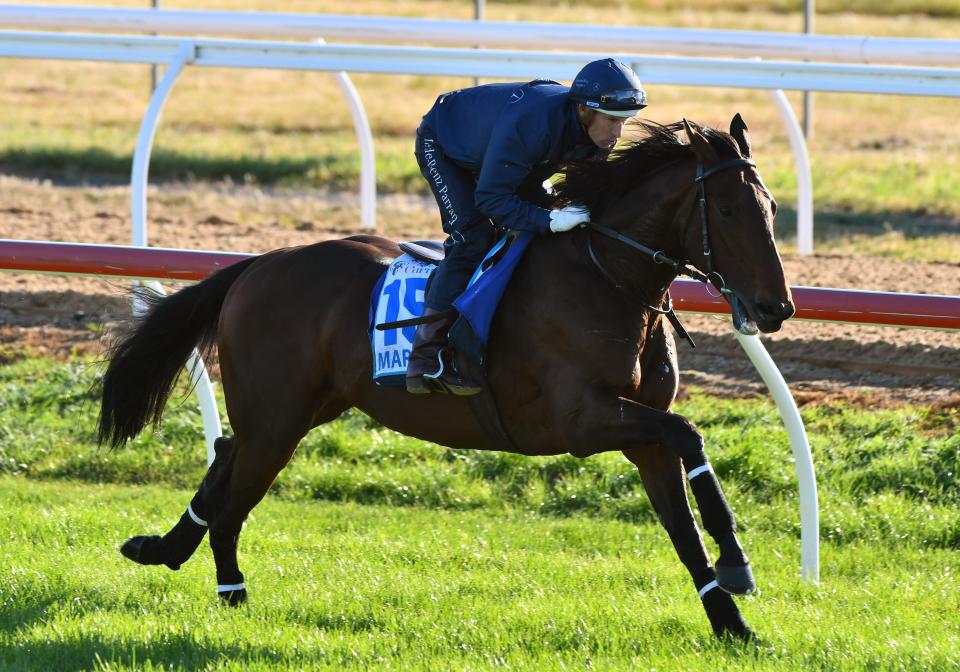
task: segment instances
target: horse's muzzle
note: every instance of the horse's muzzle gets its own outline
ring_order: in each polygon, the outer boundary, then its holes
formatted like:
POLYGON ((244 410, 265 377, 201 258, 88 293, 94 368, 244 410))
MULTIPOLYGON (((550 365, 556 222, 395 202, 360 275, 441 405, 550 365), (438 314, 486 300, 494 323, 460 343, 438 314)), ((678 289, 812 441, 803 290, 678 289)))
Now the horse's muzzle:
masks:
POLYGON ((777 331, 781 328, 783 322, 793 316, 795 312, 795 306, 789 301, 783 302, 758 302, 755 306, 755 316, 759 329, 764 333, 771 333, 777 331))
POLYGON ((783 322, 795 313, 795 307, 790 301, 778 302, 764 302, 748 303, 743 301, 735 294, 728 294, 727 298, 730 305, 734 327, 738 332, 748 335, 755 335, 759 332, 768 333, 779 331, 783 322))

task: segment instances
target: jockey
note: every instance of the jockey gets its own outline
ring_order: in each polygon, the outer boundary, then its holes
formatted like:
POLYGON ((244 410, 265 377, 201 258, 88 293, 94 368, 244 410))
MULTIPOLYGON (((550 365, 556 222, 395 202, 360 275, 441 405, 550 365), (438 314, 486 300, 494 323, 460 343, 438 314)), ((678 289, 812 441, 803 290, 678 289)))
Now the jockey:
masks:
POLYGON ((590 221, 587 209, 573 205, 549 210, 552 200, 542 185, 565 162, 605 158, 619 139, 624 123, 646 105, 646 95, 636 74, 625 65, 610 58, 591 62, 579 72, 570 88, 550 80, 489 84, 441 94, 416 131, 415 155, 439 207, 443 230, 448 236, 444 243, 446 256, 434 273, 425 297, 425 316, 447 313, 442 319, 418 325, 406 375, 406 389, 415 394, 442 391, 460 395, 478 394, 480 386, 458 375, 442 352, 456 315, 451 309, 453 300, 464 290, 472 274, 494 243, 496 228, 559 233, 590 221))

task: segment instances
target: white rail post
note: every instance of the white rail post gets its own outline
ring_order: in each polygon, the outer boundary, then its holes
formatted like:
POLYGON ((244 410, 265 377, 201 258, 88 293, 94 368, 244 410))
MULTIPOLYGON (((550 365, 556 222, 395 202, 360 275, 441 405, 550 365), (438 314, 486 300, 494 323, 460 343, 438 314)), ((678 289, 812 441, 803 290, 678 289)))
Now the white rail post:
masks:
MULTIPOLYGON (((367 229, 376 229, 376 170, 375 157, 372 134, 363 103, 355 86, 346 71, 340 71, 333 74, 342 91, 346 97, 351 111, 356 135, 358 140, 361 158, 360 196, 361 204, 361 227, 367 229)), ((319 44, 325 44, 325 40, 317 37, 314 41, 319 44)))
POLYGON ((176 54, 168 66, 163 77, 153 92, 146 112, 141 124, 134 154, 131 178, 132 234, 132 244, 136 246, 147 246, 146 216, 146 206, 149 162, 156 130, 163 107, 176 80, 187 64, 194 61, 196 54, 196 48, 193 42, 185 41, 180 44, 176 54))
MULTIPOLYGON (((161 80, 152 94, 147 110, 141 124, 134 154, 131 178, 132 245, 147 247, 147 230, 146 223, 148 170, 153 141, 162 109, 176 80, 186 65, 195 59, 196 49, 194 42, 184 41, 180 45, 175 56, 169 64, 161 80)), ((206 445, 207 464, 212 464, 214 457, 214 441, 221 436, 222 430, 219 413, 211 382, 205 366, 198 352, 194 349, 187 364, 201 409, 206 445)), ((164 293, 158 282, 152 282, 147 285, 159 293, 164 293)), ((135 303, 134 308, 135 313, 144 309, 135 303)))
POLYGON ((801 537, 801 578, 814 584, 819 584, 819 525, 817 488, 811 453, 802 420, 795 402, 781 373, 760 340, 758 336, 742 334, 734 328, 734 332, 740 344, 766 384, 777 406, 787 431, 792 449, 799 490, 801 537))
POLYGON ((790 104, 782 89, 768 90, 768 94, 774 102, 787 131, 794 159, 797 181, 797 241, 798 253, 802 255, 813 255, 813 196, 811 170, 807 146, 802 129, 790 104))

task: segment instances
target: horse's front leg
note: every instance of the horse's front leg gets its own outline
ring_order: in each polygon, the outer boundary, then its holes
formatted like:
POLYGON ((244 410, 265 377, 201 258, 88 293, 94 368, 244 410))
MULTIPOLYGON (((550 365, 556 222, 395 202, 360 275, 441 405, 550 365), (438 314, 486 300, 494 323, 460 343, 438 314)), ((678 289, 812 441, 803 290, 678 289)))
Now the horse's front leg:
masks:
POLYGON ((728 592, 740 595, 752 593, 756 588, 749 562, 736 535, 736 522, 715 474, 704 452, 702 436, 686 418, 672 412, 658 410, 624 398, 618 398, 611 401, 597 399, 576 413, 577 421, 570 434, 573 444, 570 449, 571 454, 582 456, 613 450, 627 451, 644 444, 660 444, 680 458, 699 508, 705 529, 718 544, 720 552, 716 567, 718 585, 728 592))
POLYGON ((625 456, 637 466, 649 497, 658 518, 670 537, 679 558, 686 567, 692 578, 714 632, 719 636, 728 634, 747 640, 753 635, 729 593, 719 589, 715 569, 711 565, 699 530, 688 501, 680 459, 658 444, 640 448, 624 451, 625 456))

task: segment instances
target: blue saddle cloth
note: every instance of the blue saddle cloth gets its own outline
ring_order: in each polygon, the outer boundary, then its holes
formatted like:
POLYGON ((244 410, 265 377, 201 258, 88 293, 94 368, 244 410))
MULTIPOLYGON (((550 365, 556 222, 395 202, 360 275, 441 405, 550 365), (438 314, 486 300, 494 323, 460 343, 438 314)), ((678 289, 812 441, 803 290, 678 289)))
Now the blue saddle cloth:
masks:
MULTIPOLYGON (((396 265, 411 267, 413 262, 406 254, 393 261, 372 290, 369 314, 369 332, 374 361, 374 379, 380 385, 398 385, 404 383, 407 360, 414 336, 415 327, 399 328, 382 332, 375 330, 375 324, 422 316, 425 279, 419 272, 420 277, 385 283, 386 279, 399 277, 396 265), (384 352, 384 343, 393 348, 388 354, 384 352)), ((481 349, 485 350, 493 318, 500 301, 513 273, 534 237, 530 232, 510 231, 495 244, 478 267, 464 291, 453 303, 472 332, 471 340, 476 342, 481 349)))

